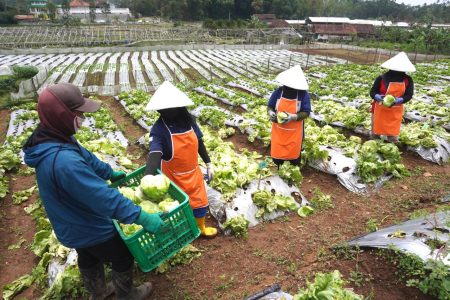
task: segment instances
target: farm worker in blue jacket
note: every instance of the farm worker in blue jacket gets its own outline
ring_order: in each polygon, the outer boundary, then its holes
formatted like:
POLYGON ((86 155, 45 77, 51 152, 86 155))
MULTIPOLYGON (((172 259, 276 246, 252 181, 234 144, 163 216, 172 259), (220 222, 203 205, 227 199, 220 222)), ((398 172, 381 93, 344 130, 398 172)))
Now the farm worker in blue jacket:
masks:
POLYGON ((158 168, 188 195, 191 207, 202 235, 211 238, 217 236, 217 229, 212 227, 205 227, 205 217, 207 213, 208 201, 204 179, 198 163, 198 154, 207 166, 207 182, 211 181, 214 174, 210 158, 202 139, 202 134, 194 118, 185 107, 194 104, 190 98, 167 80, 158 89, 152 97, 145 110, 155 110, 159 112, 160 116, 153 126, 150 133, 150 151, 147 162, 146 174, 154 174, 158 168))
POLYGON ((66 247, 75 248, 78 254, 78 264, 84 284, 93 299, 104 299, 115 291, 117 299, 145 299, 150 293, 152 288, 151 283, 145 283, 137 288, 133 287, 133 258, 114 226, 112 220, 116 219, 125 224, 135 223, 143 226, 147 231, 158 232, 164 224, 158 214, 148 214, 120 193, 117 189, 109 188, 106 180, 115 181, 124 177, 125 173, 112 170, 111 166, 101 161, 93 154, 81 146, 73 136, 81 126, 84 112, 96 112, 100 107, 100 103, 84 98, 77 86, 67 83, 61 83, 50 86, 43 90, 39 97, 37 107, 40 123, 23 147, 26 164, 36 169, 36 176, 41 199, 58 240, 66 247), (104 262, 112 262, 112 284, 105 284, 104 262))
POLYGON ((370 96, 374 100, 372 104, 372 136, 376 138, 381 137, 394 142, 398 141, 404 111, 403 104, 407 102, 412 98, 414 91, 414 84, 412 78, 404 72, 413 72, 417 69, 413 66, 405 52, 401 52, 384 63, 380 66, 389 70, 389 71, 377 77, 370 92, 370 96), (383 100, 386 95, 390 95, 395 97, 395 101, 391 105, 387 106, 383 104, 383 100))
POLYGON ((269 117, 272 122, 271 151, 271 155, 274 162, 278 167, 286 161, 290 161, 294 165, 300 165, 302 144, 304 136, 304 121, 309 115, 311 111, 310 97, 307 91, 308 84, 301 67, 298 65, 279 74, 275 80, 283 86, 273 92, 268 103, 268 111, 269 117), (278 119, 277 115, 282 116, 278 119))

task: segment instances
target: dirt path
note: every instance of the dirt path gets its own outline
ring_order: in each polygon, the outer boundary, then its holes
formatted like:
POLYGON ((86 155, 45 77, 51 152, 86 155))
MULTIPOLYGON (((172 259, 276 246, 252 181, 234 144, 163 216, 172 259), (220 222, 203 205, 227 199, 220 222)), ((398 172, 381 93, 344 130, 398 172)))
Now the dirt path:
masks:
POLYGON ((141 165, 145 163, 147 154, 145 150, 140 146, 136 144, 137 140, 145 134, 147 133, 144 129, 139 126, 128 114, 118 101, 114 100, 114 97, 109 97, 100 96, 98 97, 108 109, 112 116, 114 121, 118 125, 120 130, 123 132, 124 136, 128 138, 129 141, 128 152, 136 158, 132 161, 135 163, 139 163, 141 165))
POLYGON ((10 115, 11 111, 7 109, 4 109, 0 110, 0 144, 3 144, 4 140, 5 142, 6 135, 8 128, 10 119, 10 115))
MULTIPOLYGON (((0 290, 3 290, 3 286, 11 282, 22 275, 29 274, 39 261, 29 247, 32 244, 35 232, 35 224, 31 216, 24 212, 24 207, 33 203, 36 199, 36 192, 24 203, 20 205, 14 205, 12 202, 12 194, 17 191, 23 190, 32 187, 35 183, 34 175, 28 176, 22 176, 14 175, 15 180, 11 180, 9 189, 10 193, 2 200, 0 200, 0 264, 1 268, 0 277, 0 290), (18 249, 7 249, 12 245, 17 244, 20 240, 24 241, 18 249)), ((35 290, 33 286, 19 295, 29 299, 35 299, 35 290)))
POLYGON ((292 51, 315 55, 329 56, 330 58, 335 57, 343 59, 352 62, 360 64, 373 64, 378 62, 382 62, 390 58, 388 56, 383 54, 377 53, 372 53, 342 49, 308 49, 296 50, 292 50, 292 51))

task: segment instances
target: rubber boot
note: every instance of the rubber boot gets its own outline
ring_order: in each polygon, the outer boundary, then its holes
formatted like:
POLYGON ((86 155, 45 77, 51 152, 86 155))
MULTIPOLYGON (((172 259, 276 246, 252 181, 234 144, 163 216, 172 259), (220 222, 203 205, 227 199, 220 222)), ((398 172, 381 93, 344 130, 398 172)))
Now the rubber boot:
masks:
POLYGON ((133 266, 127 270, 123 272, 112 271, 112 279, 115 290, 116 295, 116 299, 121 300, 143 300, 148 298, 152 291, 152 283, 144 283, 138 287, 133 287, 133 266))
POLYGON ((199 228, 201 232, 201 235, 208 238, 214 238, 217 234, 217 229, 212 227, 206 227, 205 224, 205 217, 201 217, 203 218, 196 218, 196 221, 199 228))
POLYGON ((79 268, 84 285, 90 294, 90 300, 102 300, 106 298, 111 295, 114 291, 114 286, 110 283, 106 284, 105 277, 104 268, 103 263, 99 263, 91 268, 87 269, 79 268))

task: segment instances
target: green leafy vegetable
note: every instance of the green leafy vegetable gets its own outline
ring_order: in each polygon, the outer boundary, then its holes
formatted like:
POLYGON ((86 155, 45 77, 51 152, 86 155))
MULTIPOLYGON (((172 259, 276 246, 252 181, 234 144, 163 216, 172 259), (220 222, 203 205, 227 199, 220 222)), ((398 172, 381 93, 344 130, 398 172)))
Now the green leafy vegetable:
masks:
POLYGON ((314 209, 310 206, 307 205, 300 207, 297 212, 300 217, 306 217, 314 212, 314 209))
POLYGON ((287 161, 281 165, 278 171, 279 176, 284 179, 293 184, 299 185, 303 179, 303 177, 300 171, 300 167, 292 165, 291 163, 287 161))
POLYGON ((292 211, 296 209, 298 205, 295 201, 293 197, 289 196, 285 196, 278 194, 273 194, 272 192, 265 190, 259 190, 252 194, 252 199, 254 203, 259 209, 256 215, 256 218, 261 218, 267 213, 271 213, 277 210, 284 211, 292 211))
POLYGON ((239 215, 227 220, 224 224, 224 229, 230 229, 233 234, 234 235, 239 238, 246 238, 248 235, 248 230, 249 222, 243 215, 239 215))
POLYGON ((310 200, 310 202, 313 208, 318 211, 322 211, 334 207, 334 205, 332 201, 331 196, 325 194, 317 188, 315 188, 314 191, 314 195, 310 200))
POLYGON ((13 204, 19 205, 28 200, 29 198, 33 193, 36 188, 36 186, 32 186, 31 188, 13 193, 12 197, 13 201, 13 204))
POLYGON ((166 176, 162 174, 156 175, 148 175, 144 176, 141 180, 140 186, 144 194, 149 198, 154 201, 162 200, 162 198, 167 192, 169 188, 170 184, 170 180, 166 176))
POLYGON ((317 273, 313 283, 308 282, 308 286, 304 289, 301 289, 298 294, 294 295, 294 300, 311 300, 315 299, 320 300, 362 300, 363 297, 353 292, 352 290, 344 288, 345 283, 342 276, 338 270, 334 270, 333 272, 327 273, 317 273))
POLYGON ((195 259, 201 256, 201 251, 195 247, 193 245, 189 244, 182 249, 171 258, 160 265, 156 270, 157 273, 164 273, 170 269, 170 267, 178 265, 185 265, 189 264, 195 259))
POLYGON ((391 95, 386 95, 383 99, 383 105, 387 107, 391 107, 395 102, 395 97, 391 95))

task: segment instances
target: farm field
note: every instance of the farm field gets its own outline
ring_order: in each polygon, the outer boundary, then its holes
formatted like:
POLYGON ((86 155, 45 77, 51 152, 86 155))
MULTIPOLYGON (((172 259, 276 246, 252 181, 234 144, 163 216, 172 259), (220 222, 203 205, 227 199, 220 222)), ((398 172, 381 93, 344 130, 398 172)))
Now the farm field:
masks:
POLYGON ((345 60, 320 56, 310 56, 306 54, 291 52, 287 50, 215 50, 152 51, 115 53, 98 53, 31 55, 0 55, 0 66, 4 67, 11 66, 16 64, 48 69, 50 75, 40 89, 41 90, 49 84, 61 82, 71 82, 87 93, 92 94, 113 96, 132 89, 140 89, 146 91, 154 90, 153 86, 157 86, 164 80, 179 82, 195 81, 200 79, 209 80, 213 78, 239 78, 243 76, 251 78, 260 76, 265 73, 279 72, 290 65, 299 64, 305 66, 310 65, 344 63, 345 60))
MULTIPOLYGON (((405 107, 405 114, 398 145, 370 140, 370 104, 369 91, 373 81, 383 70, 377 65, 358 65, 339 58, 316 56, 282 50, 185 50, 115 53, 93 53, 54 55, 0 55, 0 66, 29 65, 49 69, 49 76, 42 87, 59 82, 72 82, 104 105, 100 111, 89 116, 76 136, 81 144, 117 168, 131 171, 144 164, 148 145, 148 133, 159 114, 143 111, 154 89, 165 80, 171 81, 188 94, 195 104, 190 110, 198 118, 216 173, 209 189, 211 212, 207 223, 222 225, 242 213, 250 222, 247 238, 235 237, 226 227, 215 240, 197 239, 181 258, 147 274, 139 272, 139 280, 150 280, 154 285, 153 299, 243 299, 275 283, 293 295, 313 280, 316 273, 337 270, 342 274, 348 288, 368 299, 445 299, 445 294, 438 295, 435 287, 427 295, 406 280, 420 276, 414 272, 417 261, 409 261, 398 251, 351 247, 345 243, 355 237, 431 213, 446 211, 448 221, 450 189, 450 80, 449 60, 417 64, 417 72, 412 75, 415 82, 415 96, 405 107), (285 167, 278 171, 270 162, 270 123, 266 111, 267 100, 277 85, 274 81, 275 74, 297 64, 302 66, 309 81, 313 112, 306 123, 301 168, 285 167), (292 205, 258 206, 253 212, 245 211, 238 201, 259 185, 289 198, 292 205), (300 216, 297 209, 308 206, 314 209, 313 214, 300 216)), ((37 195, 33 171, 21 164, 21 146, 38 122, 35 102, 0 110, 0 175, 0 265, 0 284, 3 288, 21 276, 26 276, 6 287, 6 299, 17 293, 16 299, 54 299, 61 296, 78 299, 82 291, 76 268, 70 265, 73 252, 57 243, 37 195), (65 264, 69 265, 59 276, 52 288, 48 288, 47 267, 65 264)), ((445 270, 449 263, 447 228, 446 239, 429 250, 440 255, 445 270)))

